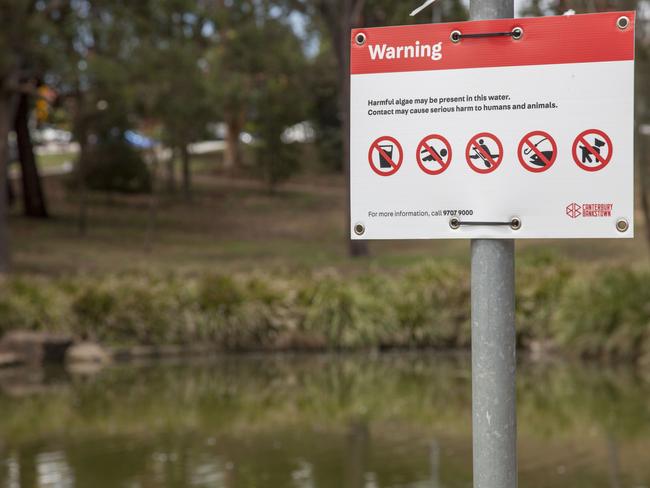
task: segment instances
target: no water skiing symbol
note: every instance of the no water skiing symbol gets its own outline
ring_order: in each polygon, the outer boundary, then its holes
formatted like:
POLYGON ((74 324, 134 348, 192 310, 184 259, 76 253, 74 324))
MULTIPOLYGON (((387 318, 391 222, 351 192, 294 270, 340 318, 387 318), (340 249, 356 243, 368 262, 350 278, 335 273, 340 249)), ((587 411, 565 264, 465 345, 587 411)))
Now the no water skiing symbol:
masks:
POLYGON ((381 176, 389 176, 395 174, 401 166, 403 161, 403 151, 401 146, 395 138, 388 136, 382 136, 377 139, 371 144, 368 155, 368 159, 372 170, 377 174, 381 176))
POLYGON ((589 129, 578 135, 573 144, 573 154, 574 160, 578 166, 587 171, 592 172, 599 171, 609 164, 612 159, 613 151, 613 147, 612 142, 608 135, 602 131, 597 129, 589 129))
POLYGON ((485 132, 477 134, 471 138, 466 147, 466 159, 471 169, 479 173, 484 174, 490 173, 496 170, 503 160, 503 147, 501 141, 494 135, 488 132, 485 132))
POLYGON ((416 160, 421 169, 426 173, 432 175, 438 175, 445 171, 449 166, 451 162, 452 154, 451 146, 447 139, 440 135, 436 134, 431 134, 423 138, 418 145, 416 153, 416 160))
POLYGON ((521 141, 518 148, 518 155, 521 165, 527 170, 534 173, 539 173, 547 171, 554 163, 557 157, 557 144, 551 135, 543 131, 532 131, 524 136, 521 141))

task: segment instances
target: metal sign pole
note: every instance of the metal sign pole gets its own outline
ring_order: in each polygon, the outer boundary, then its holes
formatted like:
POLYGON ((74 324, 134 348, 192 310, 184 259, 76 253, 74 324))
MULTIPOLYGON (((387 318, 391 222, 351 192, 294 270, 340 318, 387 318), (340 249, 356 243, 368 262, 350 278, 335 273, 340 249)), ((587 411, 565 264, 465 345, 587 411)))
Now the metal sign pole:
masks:
MULTIPOLYGON (((516 393, 515 389, 516 355, 514 277, 514 240, 476 239, 471 243, 471 305, 472 327, 472 403, 473 425, 473 470, 474 488, 517 488, 516 415, 516 393)), ((470 20, 481 20, 514 17, 514 0, 470 0, 470 20)))

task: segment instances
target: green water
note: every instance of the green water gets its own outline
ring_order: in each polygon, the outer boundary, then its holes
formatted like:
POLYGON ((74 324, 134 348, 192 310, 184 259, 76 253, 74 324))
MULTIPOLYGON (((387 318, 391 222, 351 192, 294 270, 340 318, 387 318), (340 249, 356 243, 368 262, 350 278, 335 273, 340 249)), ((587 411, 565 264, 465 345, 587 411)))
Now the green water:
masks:
MULTIPOLYGON (((379 356, 304 356, 298 357, 244 356, 188 363, 116 366, 93 375, 56 371, 0 371, 0 486, 10 488, 51 487, 166 487, 423 488, 471 488, 471 389, 469 357, 414 354, 391 354, 379 356)), ((521 365, 518 379, 520 487, 650 488, 650 379, 632 370, 577 364, 521 365)))

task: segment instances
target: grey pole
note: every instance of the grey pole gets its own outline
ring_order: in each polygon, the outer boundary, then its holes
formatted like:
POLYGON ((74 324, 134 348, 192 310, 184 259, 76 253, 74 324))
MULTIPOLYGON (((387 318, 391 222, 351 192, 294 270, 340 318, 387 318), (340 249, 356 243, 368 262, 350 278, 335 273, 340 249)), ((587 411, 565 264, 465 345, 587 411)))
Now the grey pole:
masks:
MULTIPOLYGON (((473 453, 473 470, 474 488, 517 488, 516 417, 516 394, 515 390, 516 356, 514 277, 514 240, 472 240, 471 252, 472 377, 473 453)), ((470 20, 479 20, 514 17, 514 0, 470 0, 470 20)))

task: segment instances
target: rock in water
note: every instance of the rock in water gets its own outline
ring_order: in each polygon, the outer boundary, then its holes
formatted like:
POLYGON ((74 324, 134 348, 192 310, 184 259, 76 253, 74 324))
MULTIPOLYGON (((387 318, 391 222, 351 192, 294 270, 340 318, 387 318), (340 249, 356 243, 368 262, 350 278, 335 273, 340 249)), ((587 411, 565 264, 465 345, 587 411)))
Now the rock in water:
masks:
POLYGON ((6 334, 0 342, 0 351, 3 351, 15 354, 23 363, 34 365, 42 364, 46 362, 62 362, 65 356, 66 350, 72 345, 73 341, 71 337, 63 335, 46 332, 30 331, 11 331, 6 334))
POLYGON ((96 343, 88 342, 84 342, 74 345, 67 350, 65 360, 67 364, 93 363, 96 364, 108 364, 111 360, 111 356, 106 350, 96 343))

